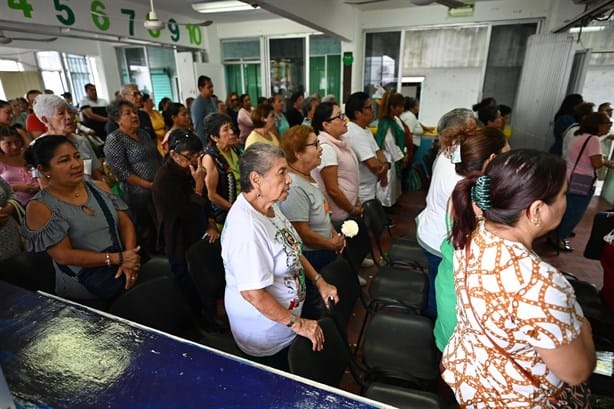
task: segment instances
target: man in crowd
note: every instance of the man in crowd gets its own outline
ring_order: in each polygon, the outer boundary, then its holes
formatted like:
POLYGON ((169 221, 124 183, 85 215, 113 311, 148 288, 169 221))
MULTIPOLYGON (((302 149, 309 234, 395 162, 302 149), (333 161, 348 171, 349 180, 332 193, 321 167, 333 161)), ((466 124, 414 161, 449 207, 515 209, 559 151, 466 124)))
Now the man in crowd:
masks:
POLYGON ((198 85, 199 95, 192 104, 191 109, 191 116, 194 127, 197 134, 205 147, 207 145, 209 136, 205 134, 203 120, 209 113, 217 112, 216 102, 213 96, 214 87, 211 78, 202 74, 198 79, 198 85))
POLYGON ((96 86, 93 84, 89 83, 84 86, 86 94, 80 102, 81 116, 82 123, 86 126, 94 130, 97 136, 104 140, 106 138, 105 125, 108 120, 107 113, 107 108, 108 102, 102 98, 98 98, 96 86))

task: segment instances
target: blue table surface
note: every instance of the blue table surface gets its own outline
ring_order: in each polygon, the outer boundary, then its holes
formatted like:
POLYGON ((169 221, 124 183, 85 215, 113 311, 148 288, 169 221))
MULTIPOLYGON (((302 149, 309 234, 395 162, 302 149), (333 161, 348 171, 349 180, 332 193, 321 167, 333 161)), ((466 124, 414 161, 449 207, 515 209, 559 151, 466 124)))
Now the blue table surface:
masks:
POLYGON ((101 314, 95 311, 41 294, 34 293, 0 282, 0 363, 18 408, 306 408, 369 408, 385 406, 336 389, 306 383, 298 379, 207 348, 101 314))

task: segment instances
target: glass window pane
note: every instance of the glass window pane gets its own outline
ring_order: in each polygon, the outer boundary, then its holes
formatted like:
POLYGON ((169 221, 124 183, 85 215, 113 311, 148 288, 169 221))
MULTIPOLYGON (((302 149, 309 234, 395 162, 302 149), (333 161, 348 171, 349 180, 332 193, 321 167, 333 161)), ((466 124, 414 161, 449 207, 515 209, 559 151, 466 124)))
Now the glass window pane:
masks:
POLYGON ((493 26, 492 29, 486 70, 483 89, 482 93, 483 97, 494 97, 499 104, 513 106, 520 78, 528 37, 536 32, 537 26, 536 22, 529 24, 520 24, 493 26))
POLYGON ((245 84, 246 93, 250 95, 250 99, 253 101, 257 101, 258 97, 262 96, 261 72, 260 68, 260 64, 243 64, 243 68, 245 84))
POLYGON ((366 37, 365 52, 365 59, 364 90, 370 95, 376 97, 380 94, 380 90, 384 87, 390 86, 396 89, 396 85, 399 72, 399 63, 401 32, 397 31, 394 32, 372 33, 367 33, 366 37))
POLYGON ((321 35, 315 35, 310 37, 310 56, 316 55, 333 54, 341 54, 341 42, 338 40, 329 36, 321 35))
POLYGON ((254 39, 252 40, 230 41, 222 41, 222 55, 223 61, 232 61, 255 60, 260 60, 260 39, 254 39))
POLYGON ((237 92, 239 94, 243 94, 243 85, 241 79, 241 64, 236 64, 230 65, 225 65, 226 88, 227 93, 233 92, 237 92))
POLYGON ((337 101, 341 104, 341 55, 327 55, 327 72, 328 84, 327 94, 331 94, 335 95, 337 101))
POLYGON ((310 84, 309 95, 317 93, 321 96, 325 96, 327 92, 326 59, 324 56, 319 56, 317 57, 310 57, 310 71, 309 76, 310 80, 310 84))
POLYGON ((304 93, 306 89, 305 84, 305 38, 290 38, 286 39, 269 39, 271 71, 271 93, 281 93, 286 99, 294 92, 304 93))

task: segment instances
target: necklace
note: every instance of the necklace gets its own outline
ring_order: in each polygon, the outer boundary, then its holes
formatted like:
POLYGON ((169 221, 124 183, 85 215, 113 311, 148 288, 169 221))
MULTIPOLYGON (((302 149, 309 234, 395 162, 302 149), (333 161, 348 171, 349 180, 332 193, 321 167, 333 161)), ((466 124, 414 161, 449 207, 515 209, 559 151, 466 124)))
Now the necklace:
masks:
POLYGON ((306 177, 310 180, 312 179, 311 175, 310 173, 306 173, 296 168, 290 164, 288 164, 289 167, 296 172, 306 177))

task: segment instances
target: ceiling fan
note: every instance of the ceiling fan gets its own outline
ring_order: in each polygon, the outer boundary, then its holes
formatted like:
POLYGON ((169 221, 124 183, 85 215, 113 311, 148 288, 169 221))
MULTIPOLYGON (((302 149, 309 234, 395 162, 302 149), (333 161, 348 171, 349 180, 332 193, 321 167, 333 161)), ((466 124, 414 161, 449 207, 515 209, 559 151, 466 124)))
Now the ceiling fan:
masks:
POLYGON ((17 37, 12 37, 6 36, 4 32, 0 30, 0 44, 8 44, 12 42, 13 41, 25 41, 46 42, 50 42, 54 41, 58 38, 56 37, 35 38, 17 37))
MULTIPOLYGON (((437 3, 438 4, 453 8, 463 7, 467 5, 464 1, 456 0, 409 0, 409 2, 415 5, 419 6, 423 6, 437 3)), ((344 0, 344 3, 352 5, 357 5, 375 3, 381 2, 387 0, 344 0)))
MULTIPOLYGON (((158 18, 154 8, 153 0, 150 0, 150 10, 147 14, 144 23, 144 28, 151 30, 160 30, 165 27, 165 23, 158 18)), ((182 25, 188 25, 204 27, 210 26, 214 22, 211 20, 205 20, 205 21, 194 23, 176 23, 182 25)))

